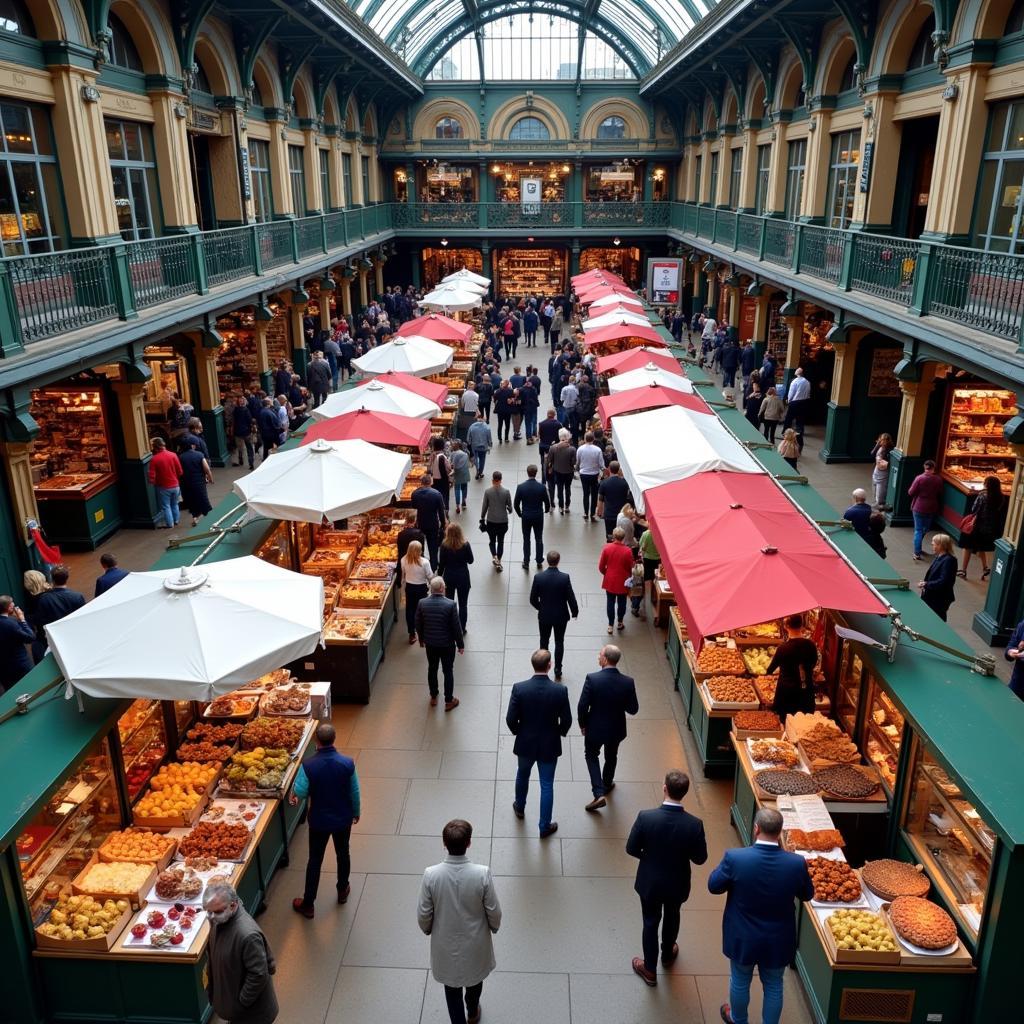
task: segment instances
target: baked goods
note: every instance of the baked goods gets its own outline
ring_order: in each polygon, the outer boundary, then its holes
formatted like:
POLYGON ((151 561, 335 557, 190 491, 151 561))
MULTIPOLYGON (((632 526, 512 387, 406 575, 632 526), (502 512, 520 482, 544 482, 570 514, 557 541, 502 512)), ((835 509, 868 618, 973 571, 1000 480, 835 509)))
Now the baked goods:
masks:
POLYGON ((743 649, 742 656, 748 670, 754 675, 765 675, 776 651, 776 647, 749 647, 743 649))
POLYGON ((770 621, 745 627, 734 631, 737 637, 741 637, 765 639, 776 639, 780 636, 778 623, 775 619, 770 621))
POLYGON ((342 605, 381 607, 383 603, 388 584, 377 581, 367 580, 350 580, 341 588, 340 597, 342 605))
POLYGON ((122 916, 130 909, 127 900, 107 900, 102 904, 89 895, 61 896, 52 909, 47 920, 37 928, 38 933, 49 938, 69 941, 104 937, 120 922, 122 916))
POLYGON ((806 736, 799 741, 804 752, 810 760, 852 764, 860 763, 860 754, 855 744, 844 734, 828 736, 824 738, 814 738, 810 736, 806 736))
POLYGON ((714 702, 721 703, 747 703, 758 704, 757 696, 748 680, 727 675, 725 676, 714 676, 708 679, 705 684, 709 695, 714 702))
POLYGON ((76 885, 82 891, 88 893, 106 893, 130 895, 139 891, 149 878, 153 868, 151 863, 99 862, 92 865, 76 885))
POLYGON ((826 922, 834 938, 838 949, 862 951, 898 952, 894 937, 880 915, 871 911, 858 909, 840 909, 829 915, 826 922))
POLYGON ((802 829, 789 829, 784 831, 784 841, 788 848, 818 852, 828 852, 846 845, 839 829, 826 829, 806 831, 802 829))
POLYGON ((888 909, 889 918, 897 934, 911 944, 926 949, 936 950, 948 947, 956 941, 957 933, 954 921, 946 911, 925 899, 907 895, 893 900, 888 909))
POLYGON ((869 776, 864 772, 853 766, 847 765, 835 765, 830 767, 814 771, 812 777, 820 789, 832 796, 848 799, 863 799, 869 797, 881 787, 877 779, 869 776))
POLYGON ((155 791, 189 787, 200 793, 205 792, 209 785, 215 781, 221 771, 222 763, 218 761, 203 764, 195 761, 173 762, 163 765, 150 781, 150 788, 155 791))
POLYGON ((363 641, 368 639, 377 621, 376 616, 362 615, 341 615, 335 612, 324 624, 324 639, 329 640, 342 640, 363 641))
POLYGON ((215 744, 233 744, 241 733, 244 726, 238 723, 230 723, 216 724, 200 722, 193 726, 188 733, 186 739, 192 742, 206 741, 215 744))
POLYGON ((300 686, 277 689, 267 694, 262 700, 262 710, 266 713, 272 715, 300 715, 305 713, 310 704, 310 697, 309 690, 300 686))
POLYGON ((258 748, 269 748, 282 749, 289 752, 295 749, 304 734, 305 722, 272 717, 260 717, 247 724, 240 738, 240 744, 243 751, 252 751, 258 748))
POLYGON ((806 862, 814 887, 814 899, 819 902, 830 903, 853 903, 861 898, 862 890, 858 877, 846 861, 834 860, 822 857, 813 857, 806 862))
POLYGON ((769 706, 774 703, 775 696, 778 684, 778 675, 756 675, 752 680, 762 703, 769 706))
POLYGON ((785 795, 807 795, 817 793, 819 788, 810 775, 804 772, 800 772, 787 769, 764 769, 754 773, 754 780, 762 790, 774 796, 785 795))
POLYGON ((206 716, 227 718, 234 717, 245 717, 252 713, 256 705, 256 697, 235 698, 229 695, 217 698, 207 707, 205 712, 206 716))
POLYGON ((354 566, 350 578, 356 580, 366 580, 389 581, 394 574, 395 570, 394 564, 385 562, 368 560, 361 558, 354 566))
POLYGON ((98 851, 102 860, 110 861, 124 861, 140 863, 158 863, 174 849, 175 841, 167 836, 141 829, 127 829, 113 832, 104 840, 98 851))
POLYGON ((824 739, 830 736, 841 735, 841 731, 836 723, 817 712, 809 713, 797 712, 787 716, 786 727, 787 738, 794 742, 801 742, 806 736, 815 739, 824 739))
POLYGON ((925 897, 930 889, 930 881, 920 866, 893 859, 882 859, 874 861, 867 861, 862 870, 862 880, 864 885, 874 893, 883 899, 890 902, 901 896, 925 897))
POLYGON ((245 825, 205 822, 200 821, 180 842, 179 851, 185 857, 201 856, 227 860, 236 860, 241 857, 251 838, 251 833, 245 825))
POLYGON ((742 657, 737 650, 710 644, 703 647, 697 659, 698 670, 703 673, 741 675, 745 674, 746 670, 742 657))
POLYGON ((365 560, 395 563, 397 560, 397 546, 392 543, 375 543, 364 546, 360 552, 361 558, 365 560))
POLYGON ((184 743, 178 748, 177 756, 185 761, 199 763, 210 763, 214 762, 223 763, 230 755, 234 748, 234 743, 224 744, 215 744, 207 740, 199 740, 184 743))
POLYGON ((777 765, 788 768, 795 767, 800 764, 800 757, 795 747, 790 743, 784 740, 764 739, 750 740, 749 747, 751 758, 757 762, 777 765))
POLYGON ((781 723, 777 714, 771 711, 756 711, 744 710, 737 713, 733 718, 734 729, 752 732, 762 731, 766 732, 777 731, 781 730, 781 723))
POLYGON ((185 858, 185 866, 197 872, 204 872, 212 870, 218 866, 218 862, 215 857, 199 856, 190 856, 185 858))
POLYGON ((169 902, 194 899, 201 894, 203 887, 202 881, 195 872, 184 867, 176 866, 159 873, 154 890, 158 897, 169 902))
POLYGON ((225 774, 225 787, 233 791, 249 792, 279 790, 283 783, 284 774, 290 761, 290 752, 284 749, 258 747, 251 751, 234 754, 225 774))

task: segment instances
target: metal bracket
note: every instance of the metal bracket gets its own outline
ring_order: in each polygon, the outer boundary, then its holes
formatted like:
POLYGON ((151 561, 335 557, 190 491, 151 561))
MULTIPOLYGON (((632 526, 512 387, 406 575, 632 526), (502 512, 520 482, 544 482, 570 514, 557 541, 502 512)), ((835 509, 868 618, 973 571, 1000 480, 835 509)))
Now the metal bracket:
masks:
POLYGON ((910 587, 910 581, 904 578, 883 578, 865 577, 866 581, 877 587, 892 587, 898 590, 905 591, 909 591, 910 587))

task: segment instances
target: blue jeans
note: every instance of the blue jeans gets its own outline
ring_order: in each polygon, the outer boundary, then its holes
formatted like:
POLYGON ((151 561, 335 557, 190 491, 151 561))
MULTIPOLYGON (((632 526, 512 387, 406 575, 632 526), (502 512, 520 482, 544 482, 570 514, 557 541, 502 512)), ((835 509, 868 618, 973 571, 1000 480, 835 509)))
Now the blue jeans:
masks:
POLYGON ((553 784, 557 760, 548 762, 536 761, 532 758, 520 755, 518 759, 518 767, 515 784, 515 801, 518 808, 525 809, 530 777, 533 765, 537 765, 541 791, 539 829, 542 831, 550 825, 553 808, 553 784))
MULTIPOLYGON (((748 1024, 748 1009, 750 988, 755 965, 742 965, 730 960, 730 975, 729 998, 731 1015, 736 1024, 748 1024)), ((763 989, 762 1024, 778 1024, 782 1013, 784 967, 769 968, 758 965, 758 973, 763 989)))
POLYGON ((454 500, 457 507, 464 504, 468 495, 468 481, 464 482, 454 481, 454 500))
POLYGON ((606 601, 608 624, 611 627, 614 623, 613 615, 615 615, 617 606, 617 619, 620 623, 624 619, 626 607, 627 594, 614 594, 610 592, 606 592, 606 601))
POLYGON ((925 533, 931 528, 934 517, 933 513, 924 513, 912 512, 914 524, 913 547, 915 555, 922 555, 922 544, 925 533))
POLYGON ((525 411, 524 415, 525 427, 527 437, 533 437, 537 436, 537 409, 525 411))
POLYGON ((180 517, 179 507, 180 497, 180 487, 169 488, 155 487, 155 493, 158 506, 167 526, 170 527, 178 524, 180 517))
POLYGON ((482 475, 484 471, 484 467, 487 455, 487 448, 474 448, 472 451, 472 459, 478 474, 482 475))

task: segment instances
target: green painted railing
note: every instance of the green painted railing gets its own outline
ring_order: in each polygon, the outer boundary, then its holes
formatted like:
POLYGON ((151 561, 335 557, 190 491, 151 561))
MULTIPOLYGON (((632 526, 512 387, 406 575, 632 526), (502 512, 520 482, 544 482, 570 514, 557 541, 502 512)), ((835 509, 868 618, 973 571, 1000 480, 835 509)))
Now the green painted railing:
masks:
POLYGON ((668 202, 560 202, 546 201, 530 206, 512 202, 432 203, 412 203, 396 204, 391 208, 395 230, 426 230, 439 229, 477 231, 507 228, 525 228, 539 231, 547 229, 641 229, 664 228, 669 225, 672 204, 668 202))
POLYGON ((1015 343, 1024 352, 1024 256, 988 252, 943 244, 885 236, 757 216, 688 203, 675 203, 669 217, 670 226, 684 233, 775 266, 822 280, 844 291, 861 293, 904 307, 910 314, 935 316, 1015 343))

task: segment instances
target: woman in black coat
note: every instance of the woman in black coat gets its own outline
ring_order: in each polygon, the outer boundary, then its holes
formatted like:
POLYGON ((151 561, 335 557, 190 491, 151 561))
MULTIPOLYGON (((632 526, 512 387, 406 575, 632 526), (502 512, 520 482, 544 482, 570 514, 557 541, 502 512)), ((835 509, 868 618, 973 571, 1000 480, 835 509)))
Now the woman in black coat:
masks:
POLYGON ((461 526, 454 522, 449 522, 439 551, 438 572, 444 580, 447 592, 453 600, 457 600, 459 617, 463 633, 467 631, 468 607, 468 597, 471 586, 469 566, 474 560, 471 546, 464 536, 461 526))
POLYGON ((764 397, 758 386, 754 384, 744 404, 744 413, 749 422, 757 429, 760 427, 760 408, 764 397))
POLYGON ((977 553, 981 561, 983 569, 981 580, 989 577, 988 554, 993 552, 996 539, 1002 534, 1007 508, 1007 501, 1001 490, 999 478, 991 475, 985 478, 983 491, 976 496, 970 510, 975 518, 973 531, 961 535, 961 545, 963 549, 963 561, 958 576, 965 579, 972 554, 977 553))
POLYGON ((948 609, 955 599, 954 592, 955 581, 957 577, 957 564, 953 549, 952 539, 946 534, 935 534, 932 538, 932 547, 935 557, 927 571, 924 580, 918 583, 922 599, 942 620, 946 621, 948 609))

